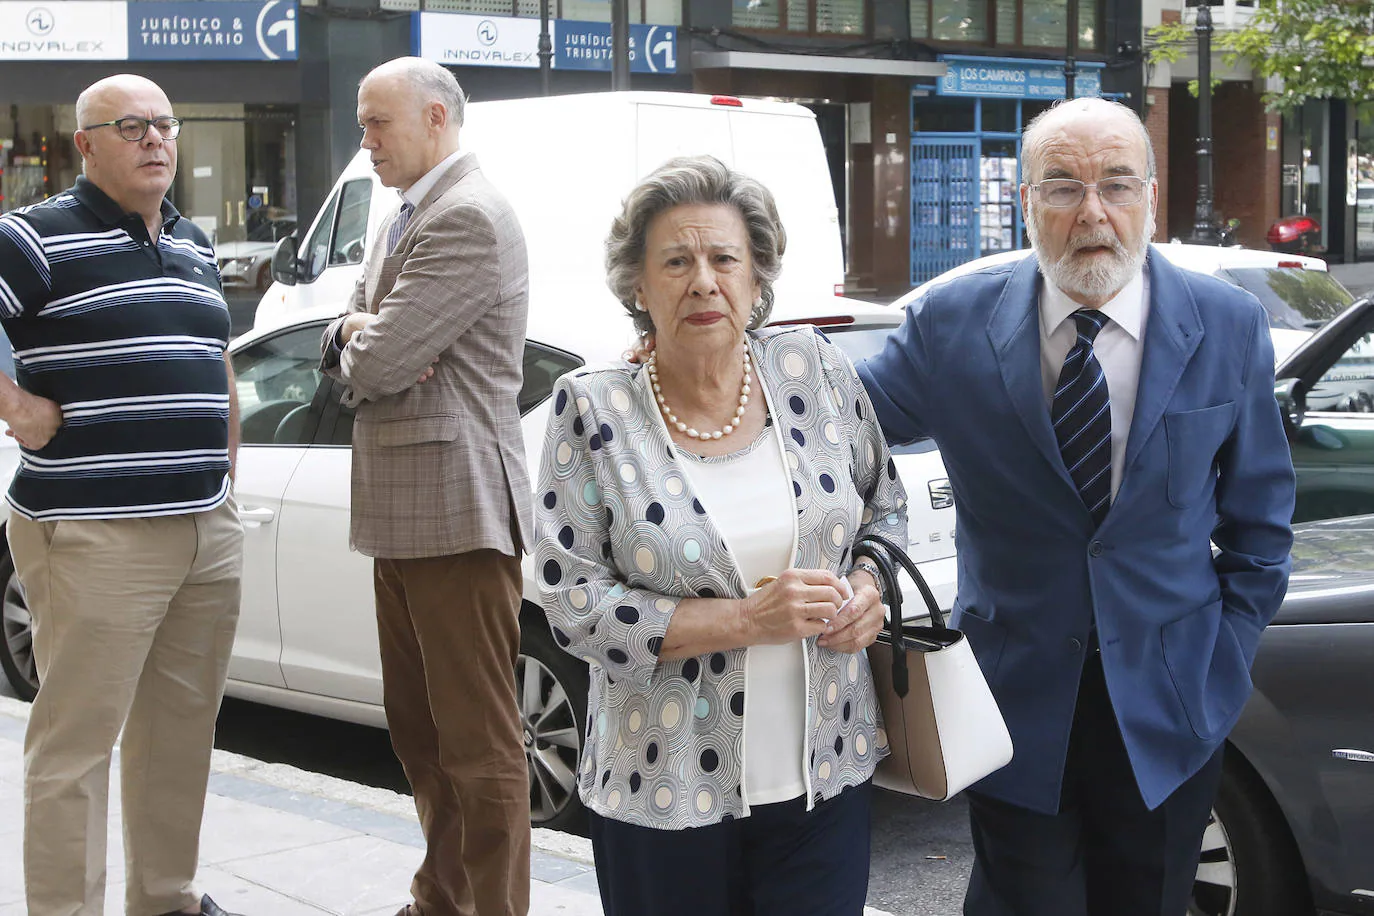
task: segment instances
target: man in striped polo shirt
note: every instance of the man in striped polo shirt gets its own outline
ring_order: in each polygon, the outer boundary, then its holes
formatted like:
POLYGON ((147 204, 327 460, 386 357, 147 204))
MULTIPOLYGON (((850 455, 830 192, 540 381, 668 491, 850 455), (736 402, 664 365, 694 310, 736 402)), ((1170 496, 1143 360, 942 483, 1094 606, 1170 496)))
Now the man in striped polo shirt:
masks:
POLYGON ((114 742, 120 736, 128 914, 224 913, 213 901, 192 891, 214 728, 238 617, 243 534, 230 493, 237 433, 233 379, 226 353, 230 324, 208 238, 164 198, 176 172, 178 122, 162 89, 141 77, 120 74, 93 84, 78 98, 76 142, 84 173, 69 191, 0 218, 0 318, 14 346, 18 385, 0 374, 0 415, 24 449, 20 469, 9 491, 8 540, 33 618, 34 650, 40 682, 26 737, 24 859, 28 912, 36 914, 103 913, 109 771, 114 742))

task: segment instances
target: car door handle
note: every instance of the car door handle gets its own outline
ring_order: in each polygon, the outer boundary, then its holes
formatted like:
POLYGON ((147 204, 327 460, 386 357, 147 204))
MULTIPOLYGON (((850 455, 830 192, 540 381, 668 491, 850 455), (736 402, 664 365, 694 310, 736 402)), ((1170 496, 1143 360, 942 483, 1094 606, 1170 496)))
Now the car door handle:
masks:
POLYGON ((241 521, 247 523, 265 524, 270 522, 275 518, 275 513, 273 509, 265 507, 251 507, 249 508, 240 508, 239 515, 241 521))

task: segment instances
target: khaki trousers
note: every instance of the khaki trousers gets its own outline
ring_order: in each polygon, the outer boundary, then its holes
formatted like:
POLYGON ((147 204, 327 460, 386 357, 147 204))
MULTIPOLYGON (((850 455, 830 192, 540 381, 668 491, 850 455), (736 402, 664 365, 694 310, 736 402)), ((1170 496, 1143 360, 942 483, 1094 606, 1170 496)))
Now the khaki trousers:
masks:
POLYGON ((12 513, 8 529, 10 547, 33 619, 34 651, 40 683, 26 735, 24 863, 28 912, 33 916, 97 916, 104 912, 109 775, 113 746, 120 735, 127 914, 153 916, 195 904, 200 898, 193 888, 216 717, 222 695, 238 615, 242 561, 242 530, 233 500, 204 513, 148 518, 35 522, 12 513))
POLYGON ((513 670, 519 650, 519 612, 522 584, 519 560, 491 549, 442 557, 375 561, 374 576, 386 713, 393 747, 410 782, 427 845, 426 856, 414 878, 411 892, 422 916, 526 916, 529 903, 529 789, 513 670))

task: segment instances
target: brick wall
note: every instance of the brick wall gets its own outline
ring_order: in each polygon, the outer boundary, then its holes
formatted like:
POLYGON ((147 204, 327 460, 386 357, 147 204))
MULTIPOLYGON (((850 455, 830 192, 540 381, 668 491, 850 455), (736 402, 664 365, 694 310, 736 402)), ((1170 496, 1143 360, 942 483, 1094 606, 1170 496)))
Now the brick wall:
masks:
MULTIPOLYGON (((1215 87, 1213 98, 1213 199, 1215 212, 1223 219, 1238 218, 1241 222, 1236 241, 1248 247, 1266 249, 1265 232, 1279 214, 1280 150, 1267 150, 1268 129, 1279 130, 1279 116, 1266 113, 1260 94, 1248 83, 1231 82, 1215 87)), ((1197 100, 1187 90, 1186 84, 1177 83, 1169 91, 1169 220, 1161 224, 1169 226, 1170 235, 1185 238, 1191 233, 1197 190, 1197 100)))
POLYGON ((1156 214, 1155 241, 1167 241, 1169 222, 1169 91, 1165 88, 1152 89, 1147 87, 1145 91, 1147 108, 1145 122, 1156 157, 1156 172, 1159 191, 1158 206, 1156 214))

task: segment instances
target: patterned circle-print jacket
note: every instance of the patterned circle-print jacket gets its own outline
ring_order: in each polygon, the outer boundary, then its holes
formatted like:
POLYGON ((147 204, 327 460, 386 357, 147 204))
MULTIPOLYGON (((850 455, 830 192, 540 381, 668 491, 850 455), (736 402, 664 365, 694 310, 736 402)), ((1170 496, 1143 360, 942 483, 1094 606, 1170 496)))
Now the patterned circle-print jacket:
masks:
MULTIPOLYGON (((693 493, 663 421, 635 366, 576 370, 557 383, 537 494, 539 534, 535 563, 544 607, 559 645, 589 662, 591 673, 587 737, 580 766, 580 794, 585 804, 603 816, 643 826, 676 829, 707 825, 750 813, 741 794, 746 651, 739 649, 689 659, 659 660, 658 652, 678 602, 687 597, 743 597, 749 591, 719 532, 693 493)), ((750 334, 752 357, 791 471, 797 524, 794 567, 846 571, 855 539, 871 530, 906 543, 906 497, 864 389, 844 354, 816 330, 807 327, 750 334)), ((807 639, 808 807, 868 779, 887 750, 866 654, 844 654, 818 647, 807 639)))

